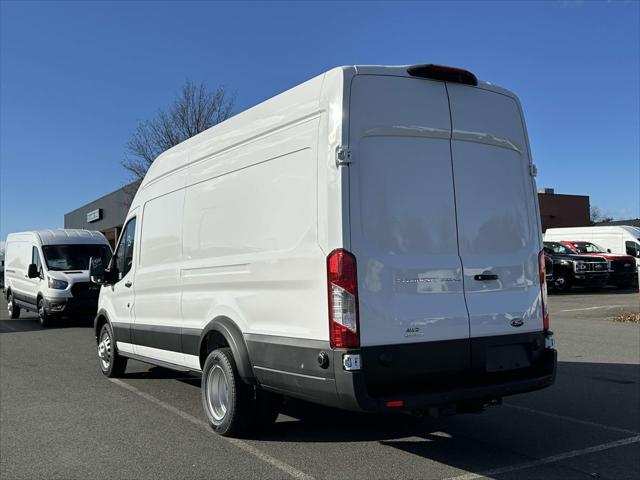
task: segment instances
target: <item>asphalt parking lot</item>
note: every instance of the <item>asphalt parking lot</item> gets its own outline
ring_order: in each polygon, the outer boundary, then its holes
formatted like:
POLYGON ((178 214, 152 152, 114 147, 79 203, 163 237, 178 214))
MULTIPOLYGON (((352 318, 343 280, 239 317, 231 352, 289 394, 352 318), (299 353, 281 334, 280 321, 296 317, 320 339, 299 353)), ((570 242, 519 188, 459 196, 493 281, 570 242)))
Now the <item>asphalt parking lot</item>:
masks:
POLYGON ((471 479, 486 476, 494 478, 640 478, 640 325, 611 322, 608 318, 618 313, 639 311, 639 293, 609 291, 602 293, 579 293, 550 296, 551 323, 560 355, 557 382, 550 389, 505 399, 504 404, 481 413, 433 419, 404 415, 380 416, 348 413, 299 402, 288 402, 273 429, 254 440, 229 440, 214 435, 205 424, 200 402, 199 378, 131 361, 125 378, 113 381, 102 376, 97 365, 91 319, 62 323, 59 328, 41 329, 32 313, 9 321, 4 300, 0 301, 0 479, 27 478, 271 478, 440 478, 471 479))

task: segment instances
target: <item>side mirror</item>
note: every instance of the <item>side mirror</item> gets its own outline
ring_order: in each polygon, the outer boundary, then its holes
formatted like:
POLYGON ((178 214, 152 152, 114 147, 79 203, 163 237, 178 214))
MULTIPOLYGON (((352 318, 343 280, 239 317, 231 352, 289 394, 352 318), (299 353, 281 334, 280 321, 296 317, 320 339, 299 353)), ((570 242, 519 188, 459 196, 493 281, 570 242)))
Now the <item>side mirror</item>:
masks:
POLYGON ((89 274, 91 282, 97 284, 102 285, 106 283, 105 273, 105 269, 101 257, 90 257, 89 264, 89 274))
POLYGON ((607 253, 611 253, 611 249, 608 248, 607 251, 607 253))
POLYGON ((40 272, 38 270, 37 266, 34 264, 29 264, 27 274, 28 278, 37 278, 40 276, 40 272))

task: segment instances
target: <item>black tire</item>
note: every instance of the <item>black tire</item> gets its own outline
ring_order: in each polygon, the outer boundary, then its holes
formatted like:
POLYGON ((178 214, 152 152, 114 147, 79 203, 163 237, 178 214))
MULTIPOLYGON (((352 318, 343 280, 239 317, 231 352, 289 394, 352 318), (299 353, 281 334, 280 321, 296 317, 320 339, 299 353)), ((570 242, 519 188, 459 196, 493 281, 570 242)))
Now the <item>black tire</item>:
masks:
POLYGON ((123 376, 126 369, 128 358, 119 355, 116 348, 116 344, 112 329, 109 323, 105 323, 101 329, 98 339, 98 347, 97 351, 100 369, 104 375, 110 378, 117 378, 123 376))
POLYGON ((283 396, 263 390, 258 388, 256 391, 256 408, 254 420, 254 428, 261 431, 268 430, 277 420, 283 401, 283 396))
POLYGON ((565 277, 561 276, 558 276, 554 281, 554 290, 560 293, 565 293, 570 291, 572 287, 570 280, 565 277))
POLYGON ((230 348, 220 348, 210 352, 205 362, 202 374, 201 393, 203 407, 208 421, 213 430, 222 436, 239 437, 247 436, 252 426, 255 414, 255 408, 254 387, 243 382, 239 375, 230 348))
POLYGON ((21 309, 20 308, 15 302, 13 296, 11 292, 9 292, 7 298, 7 307, 10 319, 15 319, 19 318, 21 309))
POLYGON ((49 314, 48 315, 44 306, 44 299, 40 296, 37 301, 37 310, 40 326, 44 328, 51 326, 51 318, 49 314))

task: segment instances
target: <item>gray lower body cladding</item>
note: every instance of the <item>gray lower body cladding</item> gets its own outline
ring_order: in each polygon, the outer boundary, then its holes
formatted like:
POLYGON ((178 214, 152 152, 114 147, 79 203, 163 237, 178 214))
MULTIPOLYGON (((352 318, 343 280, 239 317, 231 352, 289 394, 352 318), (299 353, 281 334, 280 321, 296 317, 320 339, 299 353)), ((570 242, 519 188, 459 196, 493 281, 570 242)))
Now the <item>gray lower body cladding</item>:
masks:
POLYGON ((356 350, 330 350, 328 342, 322 342, 255 335, 247 335, 247 344, 258 383, 266 389, 327 405, 359 411, 380 412, 398 410, 397 406, 389 407, 386 402, 402 401, 402 410, 421 410, 429 407, 451 404, 472 404, 547 387, 554 382, 557 359, 555 350, 545 349, 544 332, 398 345, 367 347, 356 350), (345 371, 342 366, 342 358, 345 353, 357 353, 361 355, 362 369, 358 371, 345 371), (320 361, 325 353, 329 358, 328 365, 320 361))
MULTIPOLYGON (((90 316, 96 314, 98 302, 98 296, 86 298, 66 297, 42 297, 44 300, 44 308, 48 315, 55 316, 90 316)), ((14 299, 20 307, 36 312, 37 310, 37 297, 33 297, 25 294, 14 293, 14 299)))
MULTIPOLYGON (((547 387, 554 382, 557 362, 555 350, 545 348, 545 334, 541 332, 510 335, 395 345, 363 347, 357 350, 330 349, 329 342, 315 340, 252 334, 245 334, 244 339, 256 383, 266 390, 330 406, 352 410, 377 412, 398 410, 397 406, 390 407, 387 403, 402 401, 401 410, 421 410, 429 407, 452 404, 472 404, 547 387), (360 371, 345 371, 341 363, 344 353, 360 353, 362 366, 360 371)), ((198 356, 199 346, 194 331, 183 331, 176 327, 113 324, 116 340, 198 356)))

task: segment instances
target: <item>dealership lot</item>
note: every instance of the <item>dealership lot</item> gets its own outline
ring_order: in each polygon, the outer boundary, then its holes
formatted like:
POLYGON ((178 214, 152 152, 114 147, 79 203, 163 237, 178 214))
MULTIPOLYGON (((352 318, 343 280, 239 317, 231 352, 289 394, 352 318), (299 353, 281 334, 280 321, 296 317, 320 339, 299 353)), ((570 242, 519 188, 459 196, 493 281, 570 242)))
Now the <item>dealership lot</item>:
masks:
POLYGON ((287 403, 274 429, 254 440, 231 440, 216 436, 206 426, 202 412, 198 378, 131 361, 125 379, 110 381, 101 375, 97 364, 91 320, 64 322, 59 328, 41 329, 34 314, 23 314, 19 320, 8 320, 4 299, 0 303, 0 478, 207 478, 260 476, 266 478, 474 478, 484 475, 496 478, 640 478, 640 326, 609 321, 615 313, 639 311, 639 293, 608 290, 602 293, 577 293, 549 297, 553 327, 559 352, 559 367, 556 385, 546 390, 505 399, 503 407, 492 407, 483 413, 426 420, 404 415, 384 416, 360 415, 298 402, 287 403))

